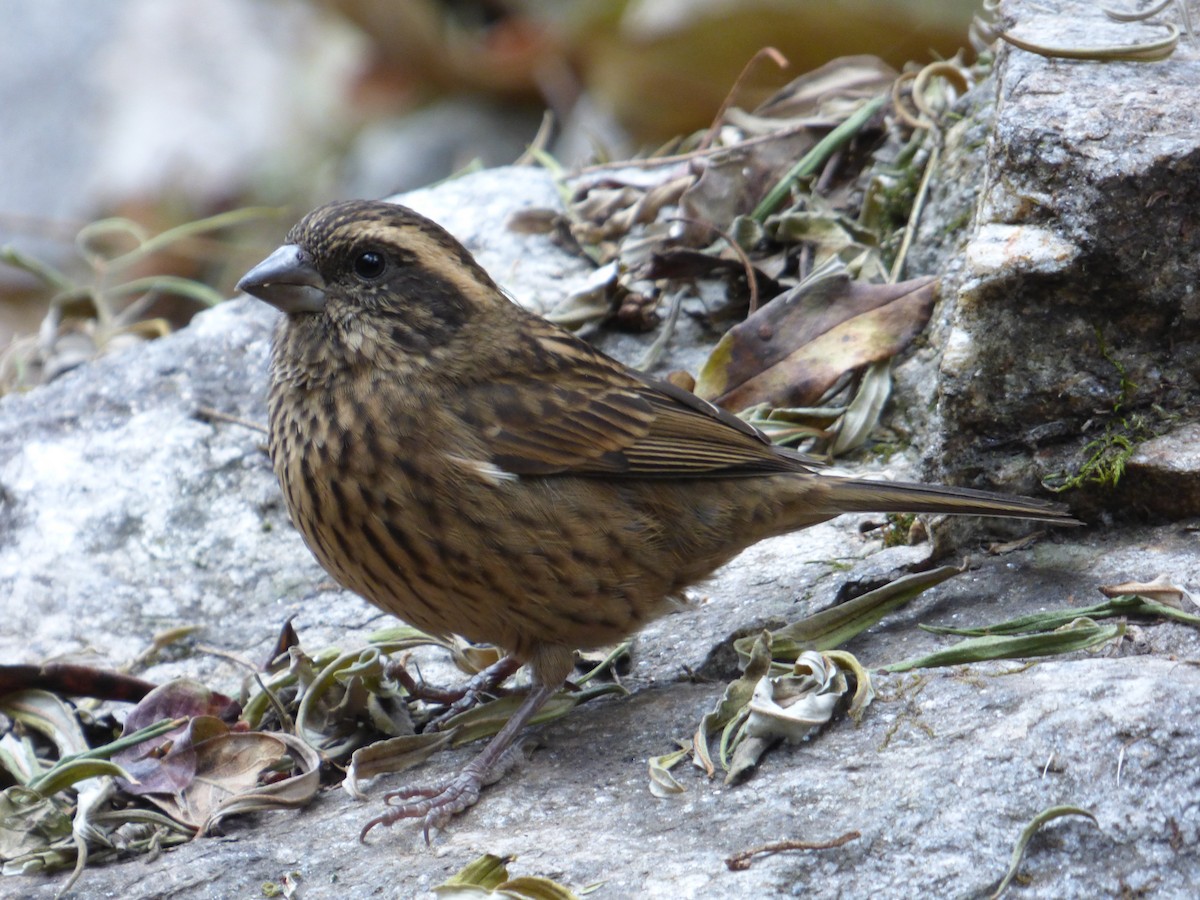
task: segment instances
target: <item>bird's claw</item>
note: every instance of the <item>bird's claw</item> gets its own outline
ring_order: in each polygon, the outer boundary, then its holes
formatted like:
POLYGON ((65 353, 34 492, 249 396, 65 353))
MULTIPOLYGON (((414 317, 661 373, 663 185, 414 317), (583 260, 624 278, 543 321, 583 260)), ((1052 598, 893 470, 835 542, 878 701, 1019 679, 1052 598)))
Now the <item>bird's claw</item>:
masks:
POLYGON ((483 778, 469 768, 452 779, 438 786, 405 788, 384 794, 384 801, 390 807, 387 812, 369 821, 360 832, 359 840, 364 843, 368 833, 377 825, 389 826, 403 819, 423 818, 423 832, 426 844, 430 844, 430 829, 441 829, 457 814, 466 810, 478 801, 483 783, 483 778))

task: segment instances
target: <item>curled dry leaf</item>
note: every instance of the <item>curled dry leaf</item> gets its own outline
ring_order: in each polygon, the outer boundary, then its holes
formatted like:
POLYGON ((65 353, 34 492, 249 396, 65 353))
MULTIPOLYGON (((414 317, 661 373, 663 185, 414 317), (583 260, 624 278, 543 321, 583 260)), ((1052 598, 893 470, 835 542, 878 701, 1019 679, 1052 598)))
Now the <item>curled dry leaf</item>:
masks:
POLYGON ((737 411, 763 402, 773 406, 812 406, 847 373, 890 358, 906 347, 928 322, 935 296, 936 279, 927 277, 892 285, 859 283, 841 273, 802 284, 769 302, 723 336, 697 377, 697 395, 737 411))
POLYGON ((736 720, 748 704, 759 681, 769 673, 771 664, 771 635, 764 631, 755 637, 747 651, 743 675, 727 687, 717 706, 703 717, 692 740, 695 751, 695 764, 704 770, 710 778, 715 774, 715 768, 709 753, 710 736, 736 720))
POLYGON ((297 809, 307 805, 316 795, 320 786, 320 758, 318 753, 298 738, 288 734, 231 733, 218 749, 221 753, 212 755, 221 767, 202 771, 206 786, 209 811, 201 826, 202 833, 210 833, 226 816, 257 811, 291 808, 297 809), (286 758, 296 770, 296 774, 277 780, 263 781, 262 775, 275 768, 286 758), (236 773, 245 784, 236 791, 230 789, 230 777, 236 773), (254 771, 259 759, 266 763, 254 771), (249 783, 251 776, 255 777, 255 783, 249 783))
POLYGON ((834 661, 814 651, 806 651, 797 659, 792 674, 759 680, 749 705, 750 714, 746 724, 746 733, 751 736, 770 739, 780 738, 792 743, 799 743, 815 730, 829 721, 837 705, 848 689, 847 677, 834 661))
POLYGON ((1193 594, 1184 588, 1176 585, 1164 574, 1148 582, 1129 581, 1121 584, 1100 586, 1099 591, 1107 597, 1114 598, 1124 595, 1138 596, 1156 603, 1174 607, 1183 611, 1187 605, 1194 606, 1198 604, 1193 594))
POLYGON ((406 770, 422 763, 432 755, 450 745, 456 734, 455 729, 438 732, 406 735, 378 741, 356 750, 353 754, 341 787, 357 800, 363 800, 367 798, 360 786, 360 782, 382 774, 388 774, 406 770))
POLYGON ((807 650, 798 657, 790 673, 776 677, 764 677, 758 682, 747 708, 748 715, 744 724, 735 737, 726 782, 735 783, 745 778, 757 764, 764 752, 780 739, 796 744, 830 721, 839 704, 850 690, 851 682, 846 670, 857 677, 854 703, 857 720, 873 696, 869 675, 849 653, 825 654, 807 650))
POLYGON ((652 795, 661 799, 675 797, 685 792, 686 788, 671 774, 670 770, 681 761, 692 754, 692 744, 688 741, 680 741, 680 749, 670 753, 650 758, 648 763, 649 771, 649 788, 652 795))

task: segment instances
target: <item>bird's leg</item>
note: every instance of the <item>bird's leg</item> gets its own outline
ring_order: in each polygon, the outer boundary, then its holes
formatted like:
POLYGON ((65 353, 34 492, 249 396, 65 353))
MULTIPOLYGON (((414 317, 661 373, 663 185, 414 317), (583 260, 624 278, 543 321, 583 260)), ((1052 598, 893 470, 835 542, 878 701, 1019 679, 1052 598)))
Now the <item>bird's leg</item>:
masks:
POLYGON ((478 704, 483 696, 494 692, 496 688, 520 668, 521 661, 510 655, 508 655, 472 676, 463 689, 459 697, 450 704, 447 710, 432 720, 426 730, 431 731, 438 731, 453 717, 472 708, 478 704))
POLYGON ((490 783, 493 771, 502 760, 516 737, 560 685, 535 682, 524 702, 478 756, 473 759, 459 774, 443 784, 432 787, 411 787, 388 793, 384 800, 389 803, 394 799, 402 801, 366 824, 360 833, 360 841, 364 841, 369 831, 377 825, 389 826, 402 819, 423 817, 425 841, 429 844, 431 828, 441 828, 455 815, 476 803, 484 785, 490 783))
POLYGON ((499 685, 520 668, 521 662, 512 656, 506 656, 477 673, 461 688, 445 689, 436 687, 411 676, 402 660, 389 664, 388 675, 396 679, 412 698, 430 703, 448 705, 448 709, 433 721, 431 730, 437 730, 446 720, 478 704, 483 695, 494 692, 499 685))

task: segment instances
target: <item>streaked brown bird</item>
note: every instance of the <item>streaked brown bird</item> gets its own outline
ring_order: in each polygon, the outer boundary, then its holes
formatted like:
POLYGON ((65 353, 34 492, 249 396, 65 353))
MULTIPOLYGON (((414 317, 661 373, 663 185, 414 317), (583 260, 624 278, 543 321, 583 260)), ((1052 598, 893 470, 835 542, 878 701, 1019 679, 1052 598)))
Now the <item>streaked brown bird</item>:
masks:
POLYGON ((509 300, 463 246, 438 225, 404 206, 353 200, 324 206, 299 221, 281 247, 243 277, 238 287, 285 312, 274 337, 269 399, 271 456, 292 520, 321 564, 341 585, 425 631, 496 644, 532 670, 532 690, 509 722, 461 773, 443 785, 397 792, 404 801, 366 826, 423 816, 426 835, 472 804, 511 742, 570 673, 574 650, 616 643, 672 608, 680 593, 757 541, 819 523, 845 512, 904 512, 1006 516, 1066 524, 1074 521, 1052 504, 956 488, 860 480, 816 474, 811 459, 773 445, 750 425, 674 386, 645 377, 509 300))

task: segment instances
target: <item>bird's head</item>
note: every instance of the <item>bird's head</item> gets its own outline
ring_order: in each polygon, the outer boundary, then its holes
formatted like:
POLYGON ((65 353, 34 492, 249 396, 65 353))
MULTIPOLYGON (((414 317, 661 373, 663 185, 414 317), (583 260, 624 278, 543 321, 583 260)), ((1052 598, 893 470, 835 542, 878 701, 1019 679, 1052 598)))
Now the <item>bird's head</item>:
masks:
POLYGON ((473 318, 507 301, 489 276, 462 245, 440 226, 406 207, 380 201, 348 201, 326 205, 311 212, 291 229, 284 244, 240 279, 237 288, 276 307, 288 316, 279 333, 291 336, 295 351, 319 342, 341 362, 372 361, 373 357, 432 353, 452 341, 473 318))

